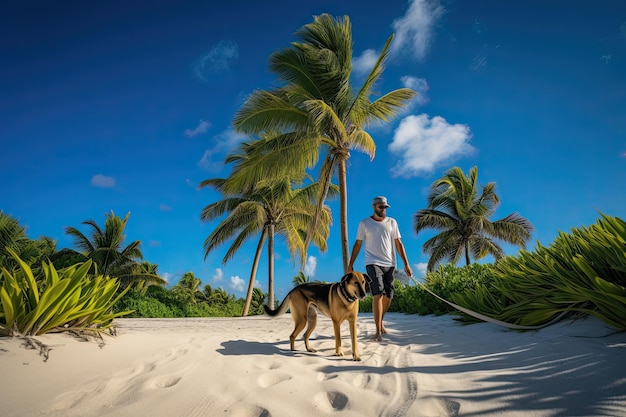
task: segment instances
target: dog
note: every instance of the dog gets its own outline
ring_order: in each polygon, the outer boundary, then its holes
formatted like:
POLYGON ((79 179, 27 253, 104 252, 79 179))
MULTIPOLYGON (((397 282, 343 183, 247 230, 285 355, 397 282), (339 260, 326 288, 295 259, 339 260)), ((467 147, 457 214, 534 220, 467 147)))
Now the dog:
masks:
POLYGON ((323 283, 305 283, 297 286, 289 292, 278 308, 272 311, 266 304, 264 308, 267 315, 274 317, 284 314, 289 308, 295 324, 295 327, 289 338, 291 351, 295 351, 295 339, 308 323, 304 336, 305 347, 308 352, 316 352, 309 346, 309 338, 317 324, 317 310, 332 319, 334 330, 336 356, 343 356, 340 327, 343 321, 348 320, 351 337, 353 361, 361 361, 358 349, 356 324, 359 308, 359 300, 365 298, 367 291, 367 286, 370 281, 368 276, 359 272, 352 272, 343 276, 340 282, 327 284, 323 283))

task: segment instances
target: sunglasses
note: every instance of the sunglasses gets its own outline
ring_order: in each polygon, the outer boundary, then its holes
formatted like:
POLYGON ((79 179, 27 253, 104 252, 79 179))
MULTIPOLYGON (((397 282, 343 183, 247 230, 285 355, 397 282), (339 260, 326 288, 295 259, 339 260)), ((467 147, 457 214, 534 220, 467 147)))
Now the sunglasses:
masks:
POLYGON ((387 209, 387 206, 381 205, 380 205, 376 207, 380 210, 385 209, 387 209))

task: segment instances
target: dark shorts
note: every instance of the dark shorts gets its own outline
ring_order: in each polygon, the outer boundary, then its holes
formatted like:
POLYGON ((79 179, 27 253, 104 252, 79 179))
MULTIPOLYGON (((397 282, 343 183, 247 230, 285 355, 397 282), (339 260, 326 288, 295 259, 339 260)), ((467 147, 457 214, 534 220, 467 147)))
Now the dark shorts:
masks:
POLYGON ((384 267, 377 265, 369 264, 371 265, 366 265, 366 271, 371 280, 371 284, 370 284, 372 295, 383 295, 389 298, 393 298, 394 292, 394 273, 395 267, 384 267))

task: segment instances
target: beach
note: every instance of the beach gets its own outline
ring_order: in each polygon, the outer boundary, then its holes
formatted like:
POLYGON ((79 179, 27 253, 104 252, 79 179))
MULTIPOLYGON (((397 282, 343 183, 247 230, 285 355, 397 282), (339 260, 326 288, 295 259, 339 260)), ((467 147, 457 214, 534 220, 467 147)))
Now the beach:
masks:
POLYGON ((321 316, 310 343, 317 353, 305 352, 301 334, 292 353, 288 338, 294 326, 289 314, 276 318, 261 316, 238 318, 116 319, 116 336, 103 335, 103 342, 81 340, 67 334, 47 334, 34 338, 48 347, 47 358, 37 349, 29 349, 21 338, 0 338, 0 417, 64 416, 234 416, 238 417, 337 416, 626 416, 626 333, 618 333, 595 318, 561 322, 536 331, 519 332, 489 323, 462 325, 451 316, 424 316, 389 313, 385 321, 388 332, 380 343, 372 340, 375 330, 371 314, 361 313, 358 322, 358 340, 362 361, 353 362, 347 321, 341 326, 344 357, 334 357, 334 340, 331 320, 321 316))

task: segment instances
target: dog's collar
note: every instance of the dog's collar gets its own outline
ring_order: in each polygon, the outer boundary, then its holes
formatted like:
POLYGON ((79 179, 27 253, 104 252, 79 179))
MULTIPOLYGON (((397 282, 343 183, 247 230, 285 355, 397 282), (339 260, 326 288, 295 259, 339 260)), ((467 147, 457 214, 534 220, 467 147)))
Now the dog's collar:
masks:
POLYGON ((343 283, 340 283, 339 287, 342 295, 348 302, 353 302, 357 300, 357 297, 353 296, 350 295, 346 290, 343 283))

